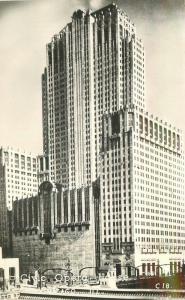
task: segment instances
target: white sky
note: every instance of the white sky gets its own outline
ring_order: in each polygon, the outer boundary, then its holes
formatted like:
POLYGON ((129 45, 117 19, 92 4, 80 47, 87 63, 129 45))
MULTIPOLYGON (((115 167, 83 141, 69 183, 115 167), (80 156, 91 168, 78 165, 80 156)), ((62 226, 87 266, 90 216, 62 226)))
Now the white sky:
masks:
MULTIPOLYGON (((0 83, 0 145, 4 146, 8 145, 36 153, 42 153, 41 89, 41 77, 45 64, 45 46, 54 34, 60 31, 70 19, 74 11, 79 8, 99 8, 110 3, 110 1, 104 0, 26 0, 24 1, 0 1, 0 68, 1 72, 0 83)), ((148 110, 176 126, 182 128, 185 135, 185 16, 185 0, 117 0, 118 5, 124 9, 136 26, 138 35, 142 38, 145 47, 146 57, 146 87, 147 95, 146 100, 148 110)))

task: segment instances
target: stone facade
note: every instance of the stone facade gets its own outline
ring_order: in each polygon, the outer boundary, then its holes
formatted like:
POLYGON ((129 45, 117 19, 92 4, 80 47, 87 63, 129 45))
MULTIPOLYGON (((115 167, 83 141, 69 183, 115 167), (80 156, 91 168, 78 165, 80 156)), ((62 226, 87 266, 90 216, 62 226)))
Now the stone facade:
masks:
POLYGON ((73 274, 78 274, 79 270, 84 267, 98 267, 100 259, 100 237, 99 216, 100 210, 99 193, 99 189, 97 185, 70 191, 63 191, 61 186, 55 186, 48 182, 43 182, 40 187, 38 196, 25 199, 18 200, 14 202, 13 211, 13 235, 12 239, 13 253, 15 257, 19 257, 21 272, 31 272, 39 266, 43 270, 51 268, 65 268, 66 264, 69 260, 73 274))
POLYGON ((13 242, 14 256, 18 256, 20 260, 21 272, 33 272, 37 266, 41 266, 41 269, 44 270, 50 268, 65 268, 67 262, 69 259, 73 273, 78 275, 78 271, 82 268, 86 266, 94 267, 96 263, 95 250, 95 239, 93 231, 93 228, 87 231, 84 225, 79 233, 77 226, 72 233, 71 228, 68 228, 68 232, 64 232, 64 228, 58 233, 56 233, 55 237, 50 240, 50 244, 46 244, 44 239, 41 239, 39 234, 35 234, 34 232, 30 232, 26 235, 23 233, 22 235, 18 234, 13 236, 13 242))

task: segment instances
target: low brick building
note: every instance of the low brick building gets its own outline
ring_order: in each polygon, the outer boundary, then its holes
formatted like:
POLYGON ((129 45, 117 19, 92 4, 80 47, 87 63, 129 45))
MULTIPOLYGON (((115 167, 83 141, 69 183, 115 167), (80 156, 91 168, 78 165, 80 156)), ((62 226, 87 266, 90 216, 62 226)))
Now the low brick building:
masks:
POLYGON ((78 274, 79 270, 85 267, 98 267, 100 259, 100 237, 99 214, 100 210, 99 191, 99 186, 97 184, 79 189, 67 190, 63 190, 61 185, 54 185, 49 182, 43 182, 40 186, 38 195, 37 196, 15 201, 13 205, 13 230, 12 243, 14 256, 19 257, 21 272, 32 272, 38 267, 43 270, 51 268, 65 268, 66 263, 70 261, 70 265, 73 273, 78 274))
MULTIPOLYGON (((0 292, 1 294, 1 290, 7 289, 11 286, 9 285, 14 285, 17 283, 19 283, 19 262, 18 258, 3 258, 2 255, 2 249, 0 246, 0 292)), ((1 299, 3 299, 2 297, 1 299)))

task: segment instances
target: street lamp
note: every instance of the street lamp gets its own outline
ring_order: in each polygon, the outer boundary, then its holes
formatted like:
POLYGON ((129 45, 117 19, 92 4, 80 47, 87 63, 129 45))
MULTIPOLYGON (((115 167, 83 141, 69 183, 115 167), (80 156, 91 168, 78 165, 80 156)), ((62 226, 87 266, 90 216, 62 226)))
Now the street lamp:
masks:
POLYGON ((38 265, 37 267, 36 265, 35 278, 37 278, 37 288, 38 286, 41 290, 42 287, 42 283, 41 281, 42 277, 42 274, 41 267, 38 265), (38 281, 39 279, 39 283, 38 285, 38 281))

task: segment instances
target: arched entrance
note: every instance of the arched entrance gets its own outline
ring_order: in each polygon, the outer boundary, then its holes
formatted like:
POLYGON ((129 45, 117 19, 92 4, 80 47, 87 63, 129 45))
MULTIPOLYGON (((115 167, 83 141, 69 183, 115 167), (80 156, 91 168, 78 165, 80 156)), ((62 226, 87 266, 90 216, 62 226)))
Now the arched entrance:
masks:
POLYGON ((121 267, 121 260, 119 259, 114 259, 113 262, 116 268, 116 275, 117 277, 121 275, 122 274, 121 267))

